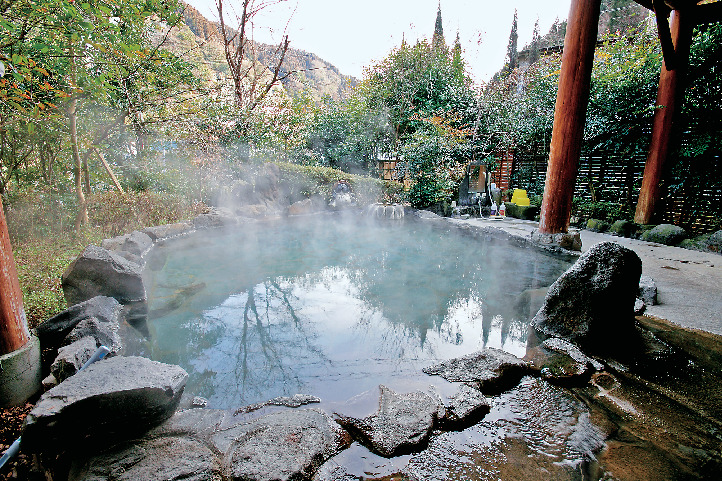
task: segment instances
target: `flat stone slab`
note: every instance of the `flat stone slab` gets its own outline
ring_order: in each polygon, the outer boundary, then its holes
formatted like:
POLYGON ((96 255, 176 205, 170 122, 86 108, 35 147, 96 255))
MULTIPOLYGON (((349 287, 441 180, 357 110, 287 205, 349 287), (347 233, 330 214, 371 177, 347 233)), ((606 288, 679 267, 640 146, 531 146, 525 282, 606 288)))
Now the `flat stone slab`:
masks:
POLYGON ((210 449, 197 440, 181 437, 167 437, 148 440, 130 445, 125 445, 97 456, 81 464, 72 466, 68 481, 136 481, 140 480, 167 481, 224 481, 220 460, 210 449))
POLYGON ((535 370, 539 371, 542 377, 551 381, 564 382, 569 382, 577 380, 587 380, 596 369, 602 369, 601 365, 587 356, 576 346, 565 340, 557 338, 548 338, 539 345, 528 349, 525 358, 535 370))
POLYGON ((443 417, 445 413, 444 409, 439 400, 424 392, 419 391, 403 394, 399 394, 384 386, 380 386, 380 395, 379 408, 376 413, 362 419, 338 415, 336 421, 344 427, 375 453, 388 457, 404 454, 423 449, 437 420, 443 417))
POLYGON ((312 409, 278 411, 247 423, 220 430, 211 437, 215 450, 224 454, 224 465, 229 467, 230 480, 278 481, 310 479, 316 471, 324 462, 351 444, 350 436, 324 412, 312 409))
POLYGON ((177 406, 189 375, 181 367, 148 360, 141 357, 114 357, 93 364, 44 394, 28 416, 22 437, 23 448, 31 452, 51 452, 69 449, 82 449, 88 443, 110 442, 143 432, 169 418, 177 406))
POLYGON ((446 414, 444 420, 444 424, 452 428, 461 428, 475 423, 481 420, 490 410, 490 405, 488 400, 482 392, 465 384, 461 384, 454 395, 450 397, 450 401, 446 408, 446 414))
POLYGON ((451 382, 464 382, 475 386, 483 392, 495 392, 515 385, 528 371, 528 366, 524 361, 511 354, 497 348, 486 348, 481 351, 457 358, 445 361, 439 364, 422 369, 424 373, 431 375, 438 375, 451 382))

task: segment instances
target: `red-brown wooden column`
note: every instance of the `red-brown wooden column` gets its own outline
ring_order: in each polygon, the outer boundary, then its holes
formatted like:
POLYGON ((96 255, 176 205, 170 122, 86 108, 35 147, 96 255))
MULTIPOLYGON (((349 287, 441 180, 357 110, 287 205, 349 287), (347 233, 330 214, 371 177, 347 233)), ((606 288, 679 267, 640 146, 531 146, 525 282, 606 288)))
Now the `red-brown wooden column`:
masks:
POLYGON ((692 36, 692 17, 691 12, 681 12, 677 10, 673 10, 670 16, 670 27, 674 49, 674 70, 669 70, 663 61, 656 103, 657 109, 654 114, 652 136, 643 176, 642 184, 635 214, 635 222, 639 224, 649 224, 661 195, 660 184, 664 163, 667 159, 675 111, 683 98, 684 90, 683 84, 685 72, 689 57, 689 52, 692 36))
POLYGON ((22 302, 22 295, 10 242, 8 231, 1 200, 0 201, 0 355, 9 354, 23 347, 30 339, 22 302))
POLYGON ((591 74, 597 35, 601 0, 572 0, 570 10, 564 46, 558 92, 556 102, 551 145, 539 227, 539 233, 555 234, 567 232, 571 211, 573 194, 576 178, 586 113, 590 91, 591 74))

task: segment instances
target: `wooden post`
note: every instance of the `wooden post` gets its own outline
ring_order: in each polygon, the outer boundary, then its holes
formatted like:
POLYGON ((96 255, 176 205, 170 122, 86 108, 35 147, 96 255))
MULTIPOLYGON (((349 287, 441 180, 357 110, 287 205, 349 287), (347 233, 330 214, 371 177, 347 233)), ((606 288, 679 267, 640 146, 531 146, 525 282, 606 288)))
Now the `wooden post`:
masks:
POLYGON ((667 158, 675 113, 684 93, 683 80, 689 56, 689 52, 692 36, 692 17, 691 12, 681 12, 677 10, 673 10, 670 16, 670 27, 674 49, 674 69, 668 69, 666 58, 662 66, 656 103, 656 109, 653 120, 652 137, 645 166, 641 188, 635 214, 635 222, 639 224, 649 224, 655 211, 655 206, 661 196, 660 182, 662 177, 663 165, 667 158))
POLYGON ((0 200, 0 355, 9 354, 21 348, 28 342, 30 338, 22 302, 22 293, 20 287, 1 199, 0 200))
POLYGON ((598 28, 601 0, 572 0, 570 10, 564 46, 558 92, 556 101, 552 137, 539 228, 539 233, 554 234, 567 232, 571 211, 573 194, 576 178, 586 113, 590 92, 591 75, 598 28))

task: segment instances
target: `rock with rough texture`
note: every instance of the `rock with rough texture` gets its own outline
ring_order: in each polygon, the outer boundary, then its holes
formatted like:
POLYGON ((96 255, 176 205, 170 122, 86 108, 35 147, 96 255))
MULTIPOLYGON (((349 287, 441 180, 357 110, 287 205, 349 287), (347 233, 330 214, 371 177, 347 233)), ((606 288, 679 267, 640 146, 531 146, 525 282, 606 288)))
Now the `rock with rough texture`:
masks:
POLYGON ((534 242, 543 246, 557 246, 567 250, 576 251, 580 251, 582 246, 581 237, 579 231, 571 231, 567 233, 560 233, 554 234, 542 233, 537 230, 531 232, 531 240, 534 242))
POLYGON ((326 207, 322 198, 318 197, 314 197, 312 198, 304 199, 296 202, 290 205, 287 210, 288 215, 305 215, 323 211, 326 207))
POLYGON ((131 315, 142 314, 147 308, 147 301, 145 288, 142 277, 142 269, 138 264, 132 263, 124 258, 98 246, 89 245, 76 260, 71 263, 62 276, 62 286, 66 300, 70 306, 98 296, 106 296, 116 298, 121 304, 131 306, 131 315))
POLYGON ((215 450, 225 454, 224 465, 229 466, 231 479, 265 481, 310 479, 319 467, 327 460, 348 446, 352 439, 325 413, 312 409, 278 411, 253 421, 217 431, 211 438, 215 450))
POLYGON ((141 257, 153 246, 153 240, 146 233, 138 231, 133 231, 131 233, 103 240, 101 245, 104 249, 115 252, 121 255, 124 253, 129 253, 135 255, 133 256, 141 257))
POLYGON ((157 241, 180 236, 188 233, 193 230, 193 225, 187 222, 182 222, 180 223, 170 224, 145 228, 141 231, 150 237, 153 241, 157 241))
POLYGON ((202 214, 196 217, 191 221, 195 229, 203 229, 220 228, 229 226, 233 226, 237 224, 237 220, 233 215, 226 212, 212 212, 214 213, 202 214))
POLYGON ((23 437, 23 448, 29 452, 58 452, 64 450, 82 449, 104 443, 116 442, 139 434, 169 418, 173 413, 179 401, 188 376, 182 368, 149 360, 141 357, 114 357, 93 364, 44 394, 27 417, 23 437))
POLYGON ((676 245, 678 244, 687 237, 687 233, 683 228, 670 224, 660 224, 649 230, 644 232, 641 237, 641 240, 645 241, 658 243, 666 245, 676 245))
POLYGON ((476 386, 483 392, 495 392, 515 385, 528 372, 528 367, 524 361, 511 354, 497 348, 486 348, 481 351, 457 358, 445 361, 439 364, 422 369, 424 373, 431 375, 438 375, 451 382, 463 382, 476 386))
POLYGON ((568 382, 587 379, 595 370, 592 360, 579 350, 576 346, 565 340, 557 338, 548 338, 539 345, 529 348, 524 359, 529 362, 532 368, 540 372, 543 378, 559 382, 568 382))
POLYGON ((453 427, 464 427, 475 423, 482 419, 490 410, 490 406, 489 402, 482 392, 465 384, 461 384, 454 395, 450 397, 449 403, 446 407, 446 414, 444 418, 444 424, 453 427))
POLYGON ((181 437, 167 437, 149 440, 128 445, 122 445, 81 463, 75 462, 68 477, 68 481, 135 481, 139 480, 166 481, 224 481, 220 460, 210 449, 197 440, 181 437))
POLYGON ((282 396, 274 398, 273 399, 249 405, 237 409, 234 414, 246 413, 258 410, 267 406, 279 406, 292 407, 294 408, 313 403, 320 403, 321 399, 315 396, 302 394, 296 394, 292 396, 282 396))
POLYGON ((651 306, 657 304, 657 287, 655 281, 651 277, 647 276, 641 276, 639 281, 638 296, 646 305, 651 306))
POLYGON ((514 203, 509 202, 505 202, 507 216, 521 219, 526 220, 534 220, 539 213, 539 207, 531 205, 527 206, 521 206, 514 203))
POLYGON ((59 349, 57 355, 50 368, 51 374, 55 379, 55 384, 59 383, 75 374, 97 349, 96 340, 91 337, 84 337, 59 349))
POLYGON ((107 346, 112 354, 116 354, 122 350, 122 342, 119 335, 119 323, 105 322, 101 319, 94 317, 90 317, 79 322, 63 341, 62 345, 66 346, 82 339, 89 338, 93 340, 98 348, 100 345, 107 346))
POLYGON ((73 305, 60 313, 44 322, 37 327, 37 333, 44 348, 56 348, 60 346, 65 337, 73 330, 78 323, 85 319, 96 318, 102 321, 118 325, 122 319, 122 306, 114 297, 100 296, 96 296, 86 301, 73 305))
POLYGON ((377 454, 388 457, 400 455, 419 450, 425 446, 436 421, 444 416, 444 409, 440 402, 429 394, 419 391, 403 394, 399 394, 384 386, 380 386, 380 395, 379 408, 376 413, 362 419, 338 416, 336 420, 364 445, 377 454))
MULTIPOLYGON (((558 337, 579 345, 603 348, 614 338, 627 335, 634 327, 634 305, 638 290, 642 267, 640 258, 631 250, 611 242, 604 242, 593 246, 577 260, 578 261, 552 284, 543 305, 531 322, 531 326, 540 337, 558 337)), ((530 336, 529 343, 535 342, 536 336, 530 336)))

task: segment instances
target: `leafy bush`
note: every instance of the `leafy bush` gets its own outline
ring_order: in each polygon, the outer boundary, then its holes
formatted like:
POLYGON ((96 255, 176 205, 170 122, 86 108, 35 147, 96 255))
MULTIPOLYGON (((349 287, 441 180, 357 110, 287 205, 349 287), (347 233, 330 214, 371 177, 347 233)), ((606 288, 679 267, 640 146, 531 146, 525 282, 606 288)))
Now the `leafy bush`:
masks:
POLYGON ((291 197, 294 201, 318 195, 329 201, 333 186, 338 182, 345 181, 350 185, 358 201, 363 204, 369 204, 380 201, 393 202, 401 202, 403 195, 403 184, 397 182, 384 180, 376 178, 351 174, 332 168, 320 166, 307 166, 281 162, 276 162, 280 169, 282 181, 290 191, 291 197))
POLYGON ((625 209, 625 207, 615 202, 597 201, 596 202, 578 198, 573 198, 573 214, 578 217, 580 225, 585 225, 589 219, 597 219, 611 224, 619 220, 630 220, 633 214, 625 209))

